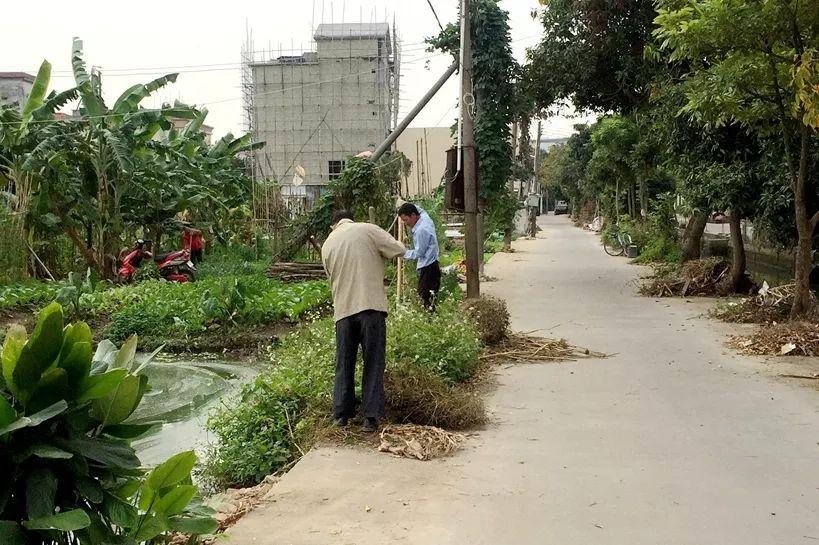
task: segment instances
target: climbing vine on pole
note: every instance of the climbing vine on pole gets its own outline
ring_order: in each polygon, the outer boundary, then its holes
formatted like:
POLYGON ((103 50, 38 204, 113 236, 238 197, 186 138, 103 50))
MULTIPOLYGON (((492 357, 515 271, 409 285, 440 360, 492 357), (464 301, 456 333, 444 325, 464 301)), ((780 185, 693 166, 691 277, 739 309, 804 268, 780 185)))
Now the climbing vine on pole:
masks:
MULTIPOLYGON (((517 199, 507 190, 513 164, 510 140, 510 125, 516 115, 514 98, 519 91, 516 79, 519 69, 512 53, 508 12, 501 9, 497 0, 472 0, 471 5, 474 68, 473 85, 475 97, 474 103, 466 105, 475 116, 475 140, 477 150, 479 195, 488 217, 486 233, 512 225, 518 206, 517 199)), ((438 35, 427 40, 431 48, 459 55, 460 31, 458 24, 450 23, 438 35)))

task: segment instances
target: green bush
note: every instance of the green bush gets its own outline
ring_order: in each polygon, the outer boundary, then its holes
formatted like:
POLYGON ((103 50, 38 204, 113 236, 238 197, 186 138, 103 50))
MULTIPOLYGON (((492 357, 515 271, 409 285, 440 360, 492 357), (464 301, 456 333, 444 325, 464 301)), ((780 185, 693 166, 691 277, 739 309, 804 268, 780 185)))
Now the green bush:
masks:
POLYGON ((655 205, 650 214, 645 228, 646 238, 640 246, 641 252, 637 260, 642 263, 657 262, 681 262, 682 253, 678 243, 679 238, 678 225, 674 204, 674 194, 667 193, 658 196, 655 201, 655 205))
POLYGON ((140 403, 149 383, 141 371, 145 365, 134 362, 138 339, 132 337, 119 349, 104 340, 93 354, 91 329, 81 322, 63 327, 63 309, 56 303, 45 307, 30 338, 20 326, 9 330, 2 348, 2 380, 0 384, 0 461, 7 474, 0 496, 0 542, 6 545, 49 543, 64 545, 119 543, 128 545, 164 543, 170 531, 198 534, 213 533, 218 526, 207 510, 194 500, 198 492, 189 475, 197 459, 193 452, 180 453, 146 474, 130 442, 151 428, 151 424, 132 424, 127 420, 140 403))
MULTIPOLYGON (((308 448, 331 414, 335 351, 334 322, 330 319, 323 319, 302 327, 288 337, 270 354, 274 367, 243 388, 237 399, 211 415, 207 426, 217 439, 210 449, 204 469, 204 476, 217 486, 251 485, 290 463, 308 448)), ((440 305, 436 315, 417 308, 399 308, 388 316, 387 359, 387 382, 393 389, 387 392, 390 419, 426 424, 462 427, 482 422, 486 414, 479 399, 456 387, 456 383, 470 378, 477 368, 480 346, 474 324, 459 311, 456 301, 440 305), (412 384, 423 386, 413 391, 412 384)))
POLYGON ((414 365, 432 371, 451 383, 461 382, 471 377, 476 367, 481 349, 474 323, 462 315, 455 302, 445 302, 439 305, 436 313, 430 313, 414 306, 397 308, 390 316, 387 338, 387 358, 390 364, 400 363, 414 365))
POLYGON ((636 262, 641 263, 666 262, 681 262, 681 250, 679 246, 678 227, 674 205, 674 197, 671 193, 658 196, 650 213, 647 221, 638 220, 626 215, 621 216, 617 224, 607 226, 603 231, 602 235, 605 240, 615 241, 618 232, 628 234, 640 252, 636 262))

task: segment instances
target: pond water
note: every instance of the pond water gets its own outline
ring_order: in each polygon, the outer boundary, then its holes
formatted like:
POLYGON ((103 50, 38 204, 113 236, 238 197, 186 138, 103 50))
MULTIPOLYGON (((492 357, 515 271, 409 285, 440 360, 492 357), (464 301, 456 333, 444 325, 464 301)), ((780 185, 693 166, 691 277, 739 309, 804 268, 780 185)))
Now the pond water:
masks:
POLYGON ((208 414, 223 400, 238 391, 239 386, 255 377, 262 367, 253 362, 233 362, 204 356, 188 357, 177 359, 165 359, 151 363, 144 371, 149 377, 150 391, 146 393, 141 404, 132 416, 133 422, 162 422, 155 431, 134 442, 134 446, 143 464, 147 466, 155 465, 181 451, 195 449, 201 454, 208 441, 206 426, 208 414))

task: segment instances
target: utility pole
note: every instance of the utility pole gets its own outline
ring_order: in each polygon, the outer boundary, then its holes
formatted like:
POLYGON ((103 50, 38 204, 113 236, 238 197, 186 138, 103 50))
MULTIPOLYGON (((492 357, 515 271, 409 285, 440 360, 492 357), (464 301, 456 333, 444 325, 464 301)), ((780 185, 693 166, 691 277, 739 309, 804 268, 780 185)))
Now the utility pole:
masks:
POLYGON ((542 137, 542 120, 538 120, 537 139, 535 146, 534 155, 534 173, 533 192, 537 192, 538 171, 540 160, 540 141, 542 137))
POLYGON ((461 90, 460 103, 462 122, 463 171, 464 175, 465 240, 466 260, 467 298, 480 298, 480 279, 479 272, 481 256, 478 238, 477 202, 477 183, 476 156, 473 111, 476 106, 473 94, 472 78, 473 72, 472 44, 470 14, 470 0, 461 0, 461 90))
MULTIPOLYGON (((538 172, 540 161, 540 154, 541 152, 540 143, 542 136, 542 120, 538 119, 537 139, 535 144, 534 163, 534 176, 532 192, 541 195, 541 188, 539 187, 539 177, 538 172)), ((542 213, 542 195, 539 201, 539 213, 542 213)))

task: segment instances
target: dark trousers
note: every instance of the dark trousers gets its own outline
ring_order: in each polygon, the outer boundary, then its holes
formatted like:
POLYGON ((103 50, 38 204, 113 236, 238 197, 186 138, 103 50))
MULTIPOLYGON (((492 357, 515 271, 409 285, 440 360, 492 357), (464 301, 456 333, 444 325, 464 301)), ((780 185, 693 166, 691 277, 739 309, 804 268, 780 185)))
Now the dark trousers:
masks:
POLYGON ((367 310, 342 319, 336 322, 336 366, 333 399, 333 418, 351 418, 355 416, 355 369, 359 345, 362 349, 364 366, 363 370, 362 391, 363 413, 365 417, 384 418, 386 413, 385 408, 384 379, 386 343, 386 313, 372 310, 367 310))
POLYGON ((203 249, 199 248, 201 249, 192 249, 191 252, 191 260, 194 264, 198 264, 202 262, 203 256, 203 249))
POLYGON ((427 266, 417 270, 418 280, 418 294, 423 303, 426 308, 434 309, 434 301, 440 289, 441 283, 441 269, 437 261, 427 266))

